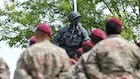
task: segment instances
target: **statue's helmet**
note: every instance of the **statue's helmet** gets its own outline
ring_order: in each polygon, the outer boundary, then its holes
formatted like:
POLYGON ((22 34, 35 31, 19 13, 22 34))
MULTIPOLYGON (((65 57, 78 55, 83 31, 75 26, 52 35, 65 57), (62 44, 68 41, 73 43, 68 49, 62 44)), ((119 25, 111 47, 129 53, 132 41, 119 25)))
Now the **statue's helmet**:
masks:
POLYGON ((71 23, 75 18, 80 17, 81 17, 80 13, 75 11, 73 11, 69 13, 68 18, 71 23))

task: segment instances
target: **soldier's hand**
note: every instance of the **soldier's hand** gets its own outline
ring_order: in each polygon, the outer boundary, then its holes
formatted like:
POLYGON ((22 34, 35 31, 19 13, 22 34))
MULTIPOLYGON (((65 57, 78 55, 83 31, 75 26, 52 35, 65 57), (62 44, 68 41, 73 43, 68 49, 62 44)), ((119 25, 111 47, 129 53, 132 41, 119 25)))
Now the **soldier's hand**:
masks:
POLYGON ((123 76, 119 79, 130 79, 129 76, 123 76))

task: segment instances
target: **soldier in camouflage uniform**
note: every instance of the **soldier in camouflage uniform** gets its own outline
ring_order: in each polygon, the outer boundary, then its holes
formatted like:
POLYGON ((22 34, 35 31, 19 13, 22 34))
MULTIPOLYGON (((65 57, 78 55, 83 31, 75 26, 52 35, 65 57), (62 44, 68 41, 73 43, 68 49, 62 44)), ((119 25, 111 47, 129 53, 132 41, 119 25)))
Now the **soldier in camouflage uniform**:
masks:
POLYGON ((10 79, 10 73, 9 68, 5 61, 0 57, 0 79, 10 79))
POLYGON ((90 41, 92 40, 89 40, 82 43, 82 45, 83 53, 87 52, 94 46, 92 42, 90 41))
POLYGON ((106 33, 105 35, 104 31, 100 30, 102 29, 96 28, 92 30, 90 36, 91 40, 90 40, 83 42, 82 47, 83 48, 79 49, 83 51, 81 53, 77 53, 77 58, 78 58, 83 54, 87 52, 91 49, 92 49, 93 46, 102 40, 104 40, 106 37, 106 33))
POLYGON ((101 41, 102 40, 106 39, 106 35, 104 31, 98 28, 96 28, 92 30, 90 35, 91 41, 94 45, 101 41))
POLYGON ((72 12, 68 15, 69 22, 70 20, 70 25, 67 26, 59 30, 59 31, 56 36, 55 36, 53 41, 54 43, 55 44, 65 49, 70 58, 75 58, 76 54, 76 50, 82 46, 82 42, 85 41, 89 40, 88 32, 83 28, 81 23, 79 22, 80 18, 81 15, 77 12, 74 11, 72 12))
MULTIPOLYGON (((49 41, 51 38, 52 37, 52 33, 51 28, 46 24, 42 23, 38 25, 35 34, 37 41, 38 42, 28 47, 21 55, 18 61, 16 70, 15 71, 14 75, 14 79, 64 79, 60 76, 63 75, 64 75, 67 70, 68 72, 68 70, 71 66, 70 60, 64 49, 61 48, 53 44, 49 41)), ((68 76, 70 76, 69 74, 68 76)))
POLYGON ((108 38, 100 42, 93 47, 90 51, 83 55, 82 56, 79 60, 76 66, 75 74, 73 75, 75 75, 73 79, 140 79, 140 53, 139 49, 136 45, 131 43, 124 39, 120 36, 122 29, 122 25, 121 21, 117 18, 113 17, 108 20, 106 24, 106 32, 108 36, 108 38))

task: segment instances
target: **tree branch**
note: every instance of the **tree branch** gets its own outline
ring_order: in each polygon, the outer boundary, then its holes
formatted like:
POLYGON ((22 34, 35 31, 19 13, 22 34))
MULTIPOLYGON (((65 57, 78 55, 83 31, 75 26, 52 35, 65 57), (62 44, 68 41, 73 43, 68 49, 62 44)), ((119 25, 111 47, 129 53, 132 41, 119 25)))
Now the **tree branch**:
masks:
POLYGON ((126 2, 130 5, 131 9, 132 8, 134 14, 135 12, 135 14, 138 18, 138 15, 135 11, 135 10, 132 6, 127 0, 126 2))
MULTIPOLYGON (((121 1, 123 8, 124 13, 125 11, 125 15, 126 21, 128 21, 127 14, 126 16, 126 11, 124 7, 125 7, 123 3, 123 1, 121 1)), ((131 26, 129 24, 129 22, 125 22, 129 25, 127 26, 131 26)))
POLYGON ((114 14, 108 5, 104 0, 102 0, 103 2, 107 7, 111 13, 111 14, 115 15, 114 14))
POLYGON ((114 0, 110 0, 112 1, 113 7, 119 17, 121 17, 121 15, 118 8, 113 5, 117 4, 114 0))

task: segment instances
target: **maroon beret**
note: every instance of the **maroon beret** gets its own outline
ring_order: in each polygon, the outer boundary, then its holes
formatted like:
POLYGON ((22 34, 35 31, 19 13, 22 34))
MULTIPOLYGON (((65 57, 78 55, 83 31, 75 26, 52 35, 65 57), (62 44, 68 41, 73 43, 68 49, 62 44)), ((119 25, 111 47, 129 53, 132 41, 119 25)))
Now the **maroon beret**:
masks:
POLYGON ((51 37, 52 37, 52 31, 49 25, 44 23, 42 23, 38 25, 37 28, 38 29, 46 33, 51 37))
POLYGON ((77 63, 76 60, 71 58, 70 61, 75 65, 77 63))
POLYGON ((82 46, 88 46, 92 48, 94 46, 92 42, 89 40, 88 41, 84 41, 82 44, 82 46))
POLYGON ((100 29, 96 28, 97 29, 93 29, 91 33, 91 34, 99 37, 103 39, 107 38, 106 37, 106 34, 104 33, 105 32, 100 29))
POLYGON ((78 53, 81 53, 82 55, 83 51, 82 47, 78 49, 77 50, 76 52, 78 53))
POLYGON ((109 19, 108 22, 110 21, 115 23, 119 25, 121 30, 122 30, 122 24, 121 20, 115 17, 113 17, 109 19))

